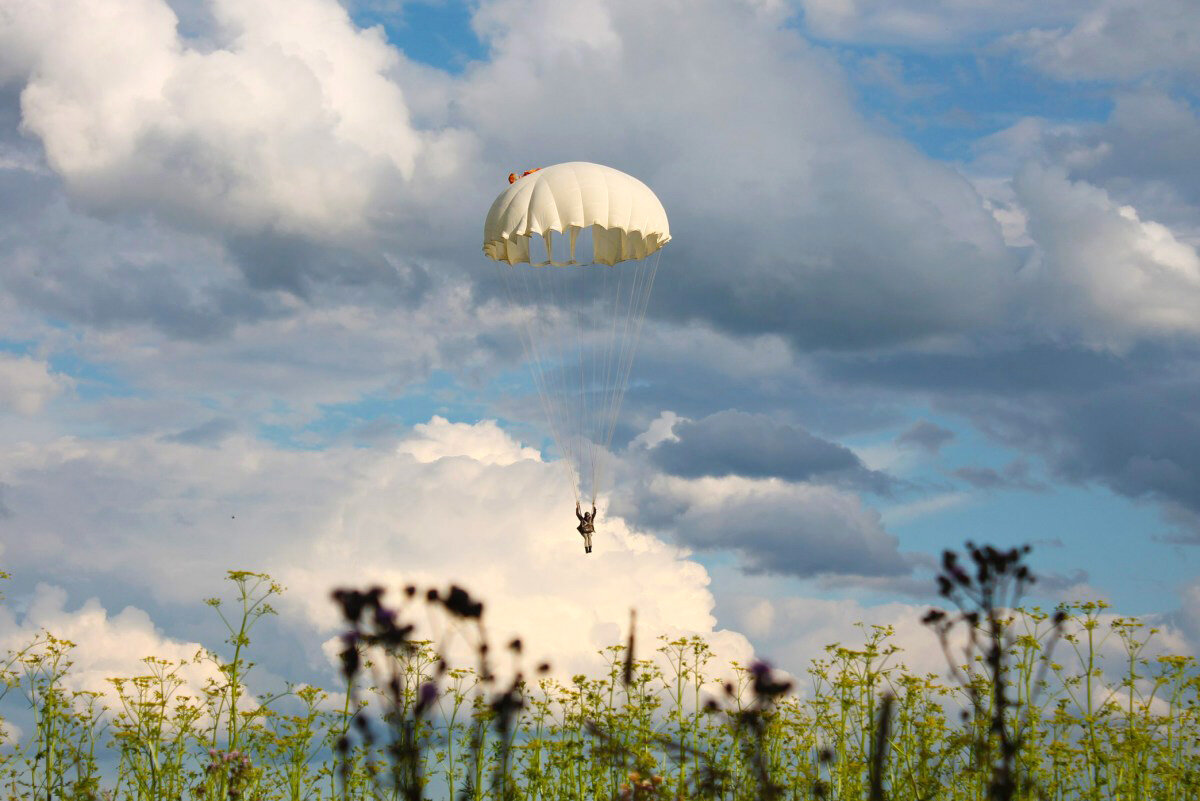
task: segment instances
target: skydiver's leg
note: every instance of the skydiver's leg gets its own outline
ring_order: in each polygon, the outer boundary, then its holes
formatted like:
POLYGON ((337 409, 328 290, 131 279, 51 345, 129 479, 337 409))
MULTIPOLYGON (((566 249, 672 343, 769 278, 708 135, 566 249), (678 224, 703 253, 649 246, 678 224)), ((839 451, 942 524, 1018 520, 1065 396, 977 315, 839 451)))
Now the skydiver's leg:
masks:
POLYGON ((591 553, 592 549, 592 545, 591 532, 587 533, 584 533, 585 547, 585 553, 591 553))

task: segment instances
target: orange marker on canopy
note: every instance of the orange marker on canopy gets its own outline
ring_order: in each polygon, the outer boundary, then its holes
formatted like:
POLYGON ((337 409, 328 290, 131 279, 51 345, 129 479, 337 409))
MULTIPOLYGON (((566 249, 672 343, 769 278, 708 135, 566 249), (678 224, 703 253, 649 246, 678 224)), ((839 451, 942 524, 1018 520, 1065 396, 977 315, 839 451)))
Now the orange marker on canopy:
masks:
POLYGON ((518 178, 522 178, 527 176, 542 169, 541 167, 527 170, 519 176, 515 173, 510 173, 508 177, 508 182, 511 184, 515 182, 518 178))

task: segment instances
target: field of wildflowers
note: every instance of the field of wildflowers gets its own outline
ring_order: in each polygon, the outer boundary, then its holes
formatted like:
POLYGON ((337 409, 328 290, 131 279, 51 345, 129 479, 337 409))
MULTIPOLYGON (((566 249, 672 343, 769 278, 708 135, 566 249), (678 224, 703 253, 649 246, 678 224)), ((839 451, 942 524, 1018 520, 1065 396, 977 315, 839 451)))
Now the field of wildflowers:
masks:
POLYGON ((631 637, 604 650, 607 670, 564 680, 544 664, 498 676, 493 663, 522 664, 520 640, 492 647, 485 636, 484 605, 461 588, 384 590, 340 590, 333 594, 346 622, 340 657, 344 686, 328 690, 299 685, 253 699, 247 692, 252 636, 283 589, 262 573, 230 572, 229 598, 208 601, 229 629, 224 646, 195 656, 216 668, 203 689, 191 688, 182 676, 187 664, 147 656, 140 675, 113 676, 109 694, 68 690, 73 644, 46 632, 0 661, 6 708, 22 708, 23 736, 0 747, 0 799, 287 799, 555 799, 864 799, 979 801, 987 799, 1132 799, 1190 801, 1200 797, 1200 672, 1190 656, 1150 654, 1155 630, 1138 620, 1111 615, 1103 603, 1077 603, 1049 611, 1018 606, 1031 577, 1024 563, 1025 551, 969 547, 967 560, 947 552, 938 581, 947 608, 932 610, 925 621, 947 653, 947 671, 922 676, 908 671, 889 627, 864 625, 862 643, 830 645, 802 676, 783 676, 763 663, 718 665, 702 638, 658 639, 648 646, 631 637), (447 617, 476 644, 473 664, 449 664, 437 643, 417 639, 411 620, 428 605, 447 617))

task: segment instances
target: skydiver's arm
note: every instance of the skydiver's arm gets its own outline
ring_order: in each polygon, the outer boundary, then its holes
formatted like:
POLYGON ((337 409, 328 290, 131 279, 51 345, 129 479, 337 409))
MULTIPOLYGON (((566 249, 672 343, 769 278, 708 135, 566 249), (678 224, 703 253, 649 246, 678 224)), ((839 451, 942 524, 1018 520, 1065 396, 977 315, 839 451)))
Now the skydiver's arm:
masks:
POLYGON ((584 518, 581 512, 578 502, 577 501, 576 512, 577 518, 582 522, 584 518))

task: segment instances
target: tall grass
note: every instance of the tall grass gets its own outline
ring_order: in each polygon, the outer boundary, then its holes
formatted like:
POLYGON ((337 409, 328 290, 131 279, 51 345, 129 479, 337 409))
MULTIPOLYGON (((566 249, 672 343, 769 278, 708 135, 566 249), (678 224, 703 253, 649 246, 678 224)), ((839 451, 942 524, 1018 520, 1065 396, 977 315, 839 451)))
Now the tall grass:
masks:
POLYGON ((0 662, 0 691, 24 735, 0 748, 0 799, 54 799, 464 799, 866 799, 980 801, 995 799, 1132 799, 1190 801, 1200 797, 1200 673, 1192 656, 1152 655, 1156 630, 1139 620, 1110 615, 1102 603, 1079 603, 1048 611, 1018 604, 1031 578, 1021 552, 971 547, 967 563, 948 554, 938 582, 949 609, 930 611, 931 647, 940 641, 948 658, 947 671, 911 672, 889 626, 863 625, 858 642, 832 644, 800 674, 785 677, 763 663, 722 665, 699 636, 640 643, 632 636, 601 651, 606 667, 592 675, 555 676, 548 665, 527 666, 518 639, 494 649, 488 642, 484 604, 463 590, 405 588, 393 597, 380 588, 340 590, 334 597, 347 622, 339 660, 345 686, 333 691, 297 685, 254 698, 253 634, 283 589, 262 573, 230 572, 227 598, 209 600, 230 633, 222 648, 198 652, 193 661, 210 663, 208 682, 197 688, 185 678, 192 663, 147 657, 136 675, 111 677, 107 694, 71 689, 73 644, 45 631, 0 662), (435 608, 475 648, 469 664, 450 664, 440 644, 419 639, 412 622, 435 608))

